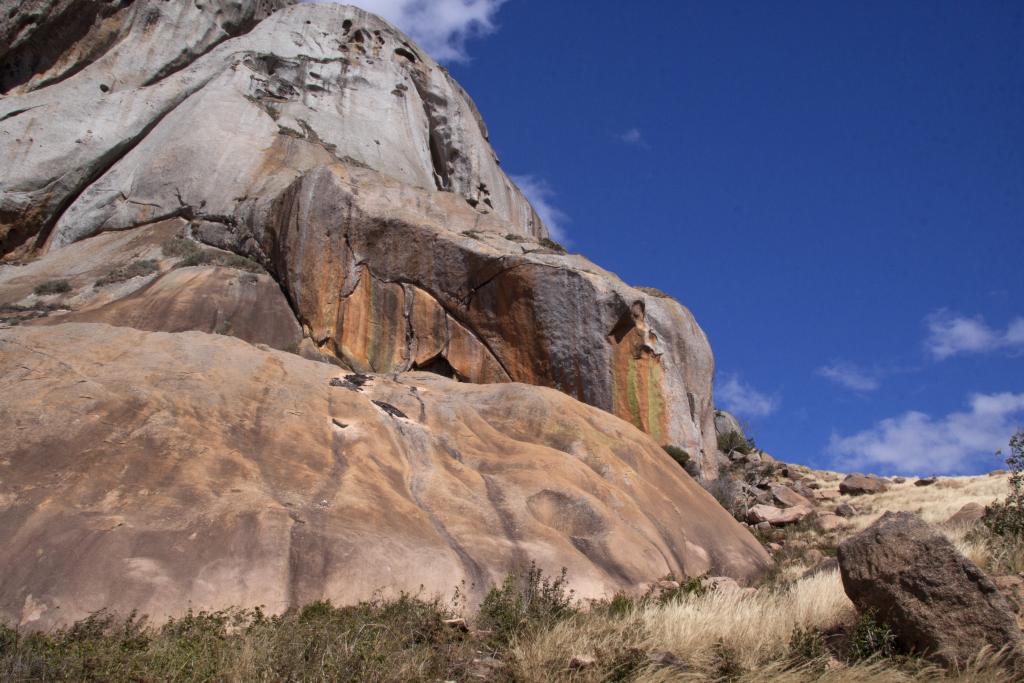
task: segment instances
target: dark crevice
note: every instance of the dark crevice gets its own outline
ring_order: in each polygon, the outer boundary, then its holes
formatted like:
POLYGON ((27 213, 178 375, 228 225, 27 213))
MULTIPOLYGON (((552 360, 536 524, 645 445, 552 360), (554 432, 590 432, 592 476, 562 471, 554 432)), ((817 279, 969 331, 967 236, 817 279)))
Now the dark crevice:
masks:
POLYGON ((424 363, 422 365, 413 363, 411 370, 416 371, 430 372, 450 379, 455 379, 458 373, 443 354, 438 355, 424 363))
POLYGON ((0 117, 0 122, 6 121, 19 115, 40 107, 44 105, 35 105, 35 106, 14 110, 7 113, 0 117))

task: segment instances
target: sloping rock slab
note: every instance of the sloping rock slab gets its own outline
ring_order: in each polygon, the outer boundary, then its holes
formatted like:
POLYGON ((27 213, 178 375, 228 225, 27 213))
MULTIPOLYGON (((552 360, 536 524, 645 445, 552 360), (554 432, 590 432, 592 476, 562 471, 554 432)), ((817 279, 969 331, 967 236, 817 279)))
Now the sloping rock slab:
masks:
POLYGON ((904 648, 922 654, 927 654, 946 664, 963 666, 986 645, 998 650, 1008 645, 1020 654, 1021 632, 1009 605, 993 583, 979 568, 962 556, 944 536, 913 514, 888 512, 863 532, 838 545, 838 558, 844 589, 859 610, 874 610, 881 621, 891 627, 904 648))
POLYGON ((369 377, 357 391, 330 384, 338 369, 215 334, 147 332, 89 322, 0 330, 0 394, 19 398, 0 404, 0 620, 41 628, 73 621, 101 608, 142 611, 156 620, 191 609, 263 604, 273 613, 320 598, 342 604, 397 591, 448 593, 463 580, 476 597, 514 565, 535 559, 546 572, 566 567, 574 587, 582 597, 601 596, 667 575, 729 575, 745 583, 765 570, 769 561, 761 546, 646 435, 625 422, 553 390, 517 384, 468 385, 427 373, 369 377))

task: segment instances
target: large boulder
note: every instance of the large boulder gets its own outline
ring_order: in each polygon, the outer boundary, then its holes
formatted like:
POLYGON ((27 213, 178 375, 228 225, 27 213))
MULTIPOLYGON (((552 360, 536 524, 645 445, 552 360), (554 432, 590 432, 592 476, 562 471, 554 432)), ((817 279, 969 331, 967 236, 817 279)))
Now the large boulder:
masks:
POLYGON ((429 373, 344 378, 334 367, 218 334, 147 332, 92 322, 0 329, 0 393, 18 398, 0 402, 0 621, 42 628, 78 619, 98 609, 138 610, 158 620, 187 610, 263 604, 275 612, 321 598, 345 604, 382 592, 448 593, 464 580, 475 600, 508 570, 534 558, 546 572, 566 567, 580 597, 602 597, 665 576, 728 575, 745 584, 766 569, 768 559, 761 546, 649 437, 627 423, 554 390, 513 383, 482 385, 460 383, 429 373))
POLYGON ((904 649, 933 657, 946 664, 963 665, 988 645, 996 651, 1006 647, 1019 656, 1022 643, 1021 632, 1010 606, 990 579, 976 566, 959 553, 946 537, 913 514, 888 512, 866 530, 840 544, 837 555, 845 591, 860 611, 873 610, 882 622, 890 626, 904 649))
MULTIPOLYGON (((476 106, 449 74, 394 27, 359 8, 330 4, 291 3, 265 1, 178 3, 143 0, 100 11, 87 2, 65 2, 108 27, 116 39, 100 45, 98 29, 73 42, 92 56, 80 59, 70 46, 60 78, 50 65, 32 63, 0 102, 0 157, 19 160, 0 177, 0 251, 18 259, 50 255, 112 231, 137 230, 181 220, 192 238, 257 260, 279 284, 310 344, 359 370, 385 372, 428 369, 471 382, 521 382, 552 387, 630 421, 658 441, 686 449, 706 479, 718 474, 712 393, 713 359, 707 339, 689 311, 669 297, 633 288, 581 257, 562 253, 522 193, 501 170, 476 106)), ((124 322, 120 309, 104 320, 124 322)))
POLYGON ((866 495, 882 493, 888 490, 887 484, 880 478, 855 474, 848 475, 840 484, 839 489, 840 493, 853 496, 866 495))

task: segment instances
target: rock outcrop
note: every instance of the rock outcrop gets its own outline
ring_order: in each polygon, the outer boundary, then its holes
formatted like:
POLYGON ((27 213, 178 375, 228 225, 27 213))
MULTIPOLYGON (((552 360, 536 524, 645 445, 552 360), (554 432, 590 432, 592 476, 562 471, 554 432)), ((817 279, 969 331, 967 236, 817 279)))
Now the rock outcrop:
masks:
POLYGON ((882 622, 889 625, 905 650, 929 655, 947 664, 963 666, 986 645, 996 651, 1008 648, 1015 657, 1021 654, 1022 636, 1011 608, 992 581, 975 565, 958 553, 946 537, 913 514, 888 512, 863 532, 838 545, 838 558, 843 584, 847 594, 859 610, 873 610, 882 622))
MULTIPOLYGON (((47 257, 112 231, 136 230, 182 220, 188 238, 252 258, 280 285, 308 343, 358 370, 382 372, 428 369, 476 383, 513 381, 551 387, 624 418, 663 443, 687 449, 705 478, 717 477, 711 349, 691 313, 670 298, 630 287, 581 257, 562 253, 524 196, 500 169, 481 116, 463 88, 404 35, 373 15, 348 6, 246 1, 98 3, 78 0, 31 3, 0 2, 9 19, 2 30, 15 37, 0 63, 7 95, 0 99, 0 155, 11 161, 0 180, 0 249, 11 261, 47 257), (54 57, 32 53, 33 35, 49 37, 54 57)), ((108 310, 105 321, 124 321, 123 314, 108 310)))
POLYGON ((19 398, 0 403, 0 540, 0 621, 40 627, 71 621, 98 609, 139 610, 155 619, 193 609, 262 604, 275 611, 324 597, 341 604, 368 597, 376 590, 448 593, 464 580, 474 599, 510 567, 534 559, 548 572, 566 567, 580 596, 601 596, 667 575, 728 575, 746 582, 767 568, 767 557, 757 542, 646 435, 625 422, 556 391, 514 383, 472 385, 425 373, 349 378, 331 366, 214 334, 146 332, 93 322, 0 329, 0 394, 19 398))
POLYGON ((516 565, 535 559, 547 571, 567 568, 575 591, 585 597, 632 589, 665 576, 726 575, 745 583, 767 570, 766 551, 661 448, 669 443, 687 451, 704 479, 717 476, 712 351, 689 310, 656 290, 638 289, 554 243, 530 203, 500 168, 479 111, 449 73, 383 20, 354 7, 275 0, 29 0, 2 0, 0 15, 0 256, 0 490, 0 620, 38 628, 67 623, 98 609, 139 610, 157 620, 186 610, 262 604, 273 612, 323 597, 344 604, 382 591, 449 592, 463 580, 474 598, 516 565))

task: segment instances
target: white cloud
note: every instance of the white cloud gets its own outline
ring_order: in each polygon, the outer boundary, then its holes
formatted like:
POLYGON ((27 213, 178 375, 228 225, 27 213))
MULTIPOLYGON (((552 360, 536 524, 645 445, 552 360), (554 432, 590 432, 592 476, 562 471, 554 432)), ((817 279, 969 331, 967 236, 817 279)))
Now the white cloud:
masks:
POLYGON ((569 221, 568 216, 551 202, 555 193, 546 181, 531 175, 516 175, 510 177, 531 203, 538 214, 547 227, 552 239, 565 246, 570 244, 564 225, 569 221))
POLYGON ((854 364, 842 361, 838 361, 830 365, 823 366, 817 369, 816 374, 851 390, 862 392, 873 391, 879 388, 881 383, 876 373, 870 373, 859 368, 854 364))
POLYGON ((505 0, 348 0, 342 4, 353 4, 382 17, 409 35, 430 55, 438 61, 462 61, 466 59, 465 44, 468 38, 486 35, 496 30, 494 19, 505 0))
POLYGON ((640 129, 634 127, 629 129, 618 136, 620 140, 626 143, 640 147, 647 148, 648 145, 640 129))
POLYGON ((935 359, 942 360, 961 353, 978 353, 989 352, 1001 349, 1024 349, 1024 318, 1017 318, 1010 322, 1006 330, 1002 331, 991 327, 979 316, 971 318, 954 314, 944 309, 931 313, 925 320, 929 332, 924 346, 935 359))
POLYGON ((753 418, 764 417, 775 412, 781 404, 780 398, 776 396, 770 396, 759 391, 741 381, 737 375, 730 375, 722 381, 717 383, 715 394, 718 403, 734 414, 748 419, 753 418))
POLYGON ((995 465, 994 452, 1004 447, 1024 416, 1024 393, 1017 394, 1005 392, 997 394, 974 394, 969 397, 969 411, 954 412, 937 419, 918 411, 911 411, 897 417, 884 419, 871 428, 849 436, 832 435, 828 448, 838 467, 845 470, 870 470, 874 468, 919 475, 963 472, 969 470, 972 462, 985 457, 995 465))

